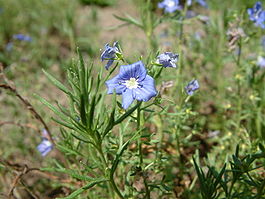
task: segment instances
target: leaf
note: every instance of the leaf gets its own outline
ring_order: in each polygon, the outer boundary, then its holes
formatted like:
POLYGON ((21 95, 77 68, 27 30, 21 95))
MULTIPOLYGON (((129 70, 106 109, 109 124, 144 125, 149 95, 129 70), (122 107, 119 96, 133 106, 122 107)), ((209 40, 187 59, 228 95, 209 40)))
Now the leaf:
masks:
POLYGON ((58 149, 66 153, 73 155, 82 156, 83 158, 83 155, 77 151, 71 149, 61 145, 62 144, 57 144, 58 149))
POLYGON ((84 96, 82 93, 80 96, 80 108, 79 106, 80 110, 80 115, 82 123, 84 126, 87 126, 87 121, 86 112, 85 103, 86 105, 85 101, 84 96))
POLYGON ((43 69, 44 70, 42 70, 49 80, 57 87, 62 91, 67 94, 71 94, 71 91, 67 88, 59 81, 43 69))
POLYGON ((226 170, 225 171, 226 167, 226 165, 225 163, 222 169, 216 178, 215 182, 214 183, 215 189, 219 183, 227 194, 227 186, 224 182, 223 184, 222 177, 226 170))
POLYGON ((113 175, 117 167, 120 160, 120 158, 127 147, 130 143, 131 142, 135 140, 139 134, 143 129, 141 129, 137 131, 130 139, 126 141, 118 151, 116 155, 115 160, 114 159, 110 174, 113 175))
POLYGON ((201 188, 202 189, 203 189, 205 180, 204 174, 199 167, 196 162, 195 158, 193 157, 192 156, 194 164, 196 172, 198 176, 201 188))
POLYGON ((61 111, 51 104, 46 100, 45 99, 41 97, 36 94, 34 94, 35 97, 39 99, 42 103, 48 107, 58 116, 62 119, 66 121, 68 121, 68 119, 61 111))
POLYGON ((95 119, 94 116, 95 109, 96 105, 96 101, 94 100, 96 100, 96 96, 94 95, 92 98, 91 104, 90 107, 89 115, 89 119, 88 123, 90 128, 92 128, 94 119, 95 119))
POLYGON ((133 24, 142 29, 143 29, 143 27, 142 23, 138 21, 138 20, 127 14, 126 13, 126 17, 121 17, 114 14, 114 17, 122 21, 126 22, 130 24, 133 24))
POLYGON ((112 99, 112 109, 111 113, 109 117, 108 123, 104 131, 102 138, 102 140, 115 125, 115 118, 116 102, 116 93, 114 92, 112 99))
POLYGON ((115 121, 115 125, 119 124, 120 123, 125 119, 132 113, 140 106, 141 102, 138 102, 135 106, 130 109, 119 118, 115 121))
POLYGON ((85 99, 87 99, 87 90, 86 75, 86 71, 84 61, 81 53, 78 47, 77 50, 79 57, 80 64, 78 68, 79 78, 81 93, 84 94, 85 99))
POLYGON ((83 138, 73 133, 71 133, 72 136, 76 138, 76 139, 85 143, 90 143, 88 144, 96 145, 94 143, 88 140, 86 140, 83 138))
POLYGON ((87 176, 88 175, 82 175, 78 173, 78 171, 70 169, 62 168, 42 168, 39 170, 44 171, 55 172, 67 174, 70 176, 79 180, 88 181, 94 181, 95 179, 95 178, 87 176))
POLYGON ((52 121, 53 120, 59 124, 73 130, 76 130, 75 127, 70 124, 65 122, 52 117, 52 121))
POLYGON ((97 184, 108 181, 108 180, 104 178, 100 178, 100 179, 95 180, 80 188, 75 191, 68 196, 67 197, 59 198, 56 199, 76 199, 76 197, 88 189, 90 189, 91 188, 97 184))

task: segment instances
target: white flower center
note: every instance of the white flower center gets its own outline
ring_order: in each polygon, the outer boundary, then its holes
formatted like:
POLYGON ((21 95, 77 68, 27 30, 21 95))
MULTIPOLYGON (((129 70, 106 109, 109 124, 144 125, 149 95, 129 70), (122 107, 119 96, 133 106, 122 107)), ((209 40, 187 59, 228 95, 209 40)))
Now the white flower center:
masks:
POLYGON ((136 79, 134 78, 130 78, 130 80, 126 80, 124 84, 127 88, 132 89, 133 89, 137 88, 139 84, 138 83, 136 79))
POLYGON ((168 7, 174 7, 175 5, 175 1, 169 1, 167 4, 168 7))

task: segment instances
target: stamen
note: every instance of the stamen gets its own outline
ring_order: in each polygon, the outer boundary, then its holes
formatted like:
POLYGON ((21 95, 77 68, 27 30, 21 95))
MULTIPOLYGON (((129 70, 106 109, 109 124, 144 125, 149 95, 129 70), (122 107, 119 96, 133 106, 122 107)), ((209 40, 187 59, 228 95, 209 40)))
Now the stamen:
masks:
POLYGON ((128 80, 126 80, 124 84, 127 88, 132 89, 138 88, 139 83, 138 82, 136 78, 131 78, 128 80))

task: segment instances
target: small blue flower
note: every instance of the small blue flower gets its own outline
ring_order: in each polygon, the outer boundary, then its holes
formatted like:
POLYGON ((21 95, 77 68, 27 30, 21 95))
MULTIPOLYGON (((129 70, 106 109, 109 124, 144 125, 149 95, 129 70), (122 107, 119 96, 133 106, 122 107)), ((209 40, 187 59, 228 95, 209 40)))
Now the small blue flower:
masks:
POLYGON ((259 56, 257 61, 257 65, 262 68, 265 68, 265 57, 259 56))
POLYGON ((178 60, 179 55, 177 54, 175 54, 171 52, 166 52, 162 54, 161 54, 157 57, 157 61, 156 61, 157 63, 162 65, 164 67, 172 67, 176 68, 177 66, 176 64, 178 60))
POLYGON ((256 2, 256 3, 253 8, 249 8, 247 11, 249 15, 249 19, 254 22, 256 26, 260 26, 261 28, 265 29, 265 12, 262 8, 262 6, 261 2, 256 2))
POLYGON ((42 134, 42 139, 41 143, 37 146, 37 150, 40 152, 43 157, 47 155, 53 148, 53 144, 49 141, 47 137, 48 137, 48 133, 46 129, 43 129, 42 134))
POLYGON ((154 79, 151 76, 147 75, 147 72, 141 60, 137 62, 130 65, 123 65, 120 67, 120 71, 118 75, 111 79, 105 82, 108 89, 108 94, 113 94, 113 93, 115 89, 116 94, 121 95, 122 95, 122 106, 125 110, 126 109, 131 105, 134 100, 143 101, 148 101, 153 97, 157 95, 157 91, 156 91, 154 79))
POLYGON ((14 36, 13 34, 13 39, 18 39, 16 40, 31 42, 32 40, 32 38, 30 36, 21 34, 15 34, 14 36))
POLYGON ((165 0, 162 2, 158 3, 158 7, 161 8, 163 8, 166 13, 172 13, 176 11, 177 10, 181 10, 182 8, 179 4, 179 0, 165 0))
POLYGON ((199 87, 199 84, 197 80, 192 80, 192 81, 188 83, 188 84, 185 88, 187 94, 191 96, 191 94, 192 96, 194 92, 199 89, 200 85, 199 87))
MULTIPOLYGON (((208 6, 205 0, 195 0, 196 2, 202 6, 207 8, 208 6)), ((192 4, 192 0, 188 0, 187 3, 188 7, 189 6, 192 4)))
POLYGON ((41 143, 37 146, 37 150, 41 153, 42 156, 45 156, 52 150, 53 146, 51 142, 47 139, 43 139, 41 143))
POLYGON ((107 64, 105 66, 106 69, 108 70, 110 66, 111 66, 115 59, 116 53, 120 52, 119 51, 118 44, 118 42, 114 42, 113 47, 112 47, 108 44, 105 45, 105 49, 101 55, 101 61, 108 60, 107 64))

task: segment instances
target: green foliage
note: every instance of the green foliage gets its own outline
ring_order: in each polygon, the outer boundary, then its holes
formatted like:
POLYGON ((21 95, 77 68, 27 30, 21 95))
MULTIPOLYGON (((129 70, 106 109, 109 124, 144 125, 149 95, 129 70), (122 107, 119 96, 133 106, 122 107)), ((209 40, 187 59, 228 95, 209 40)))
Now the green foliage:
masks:
POLYGON ((234 155, 232 155, 232 159, 230 163, 231 170, 226 169, 226 163, 220 172, 216 172, 214 167, 207 166, 209 167, 206 175, 196 162, 193 158, 195 168, 199 179, 201 191, 202 199, 228 198, 239 198, 243 196, 253 198, 264 198, 262 197, 265 193, 264 178, 252 173, 262 167, 264 166, 258 166, 261 162, 259 161, 265 157, 264 146, 260 144, 259 146, 260 150, 259 152, 241 157, 239 157, 239 146, 237 146, 236 151, 234 155))
POLYGON ((111 6, 115 4, 116 2, 116 0, 80 0, 81 3, 89 5, 93 4, 91 5, 96 5, 104 7, 107 6, 111 6))
POLYGON ((159 1, 141 0, 112 1, 102 0, 84 0, 78 1, 50 0, 0 0, 0 7, 3 11, 0 15, 0 64, 4 69, 0 81, 1 85, 13 80, 19 93, 31 102, 49 126, 56 145, 50 154, 44 158, 35 150, 42 138, 38 133, 42 127, 18 101, 14 94, 4 90, 0 92, 0 135, 0 192, 5 197, 13 185, 17 176, 23 173, 23 178, 17 181, 14 192, 18 198, 24 196, 20 188, 26 191, 28 198, 69 198, 137 198, 240 199, 246 198, 263 199, 265 194, 264 168, 265 164, 265 88, 264 84, 265 70, 257 65, 257 56, 265 56, 265 49, 260 43, 265 32, 257 27, 248 19, 247 8, 252 7, 255 1, 240 0, 228 1, 213 0, 207 1, 210 9, 204 9, 196 3, 179 11, 165 14, 156 6, 159 1), (135 102, 126 110, 122 109, 120 96, 115 94, 111 96, 106 93, 105 82, 117 73, 118 67, 142 60, 150 76, 154 77, 159 94, 149 102, 135 102), (107 72, 99 57, 105 43, 111 43, 117 39, 121 45, 122 49, 113 65, 107 72), (158 55, 169 51, 179 54, 178 68, 164 68, 155 62, 158 55), (198 79, 201 88, 192 96, 188 96, 185 91, 185 87, 191 79, 198 79), (14 39, 12 35, 22 33, 32 37, 32 42, 23 42, 14 39), (40 168, 33 176, 27 168, 40 168), (186 17, 192 9, 198 15, 194 17, 186 17), (9 52, 5 46, 10 42, 14 45, 9 52), (85 5, 116 6, 105 8, 85 5))

